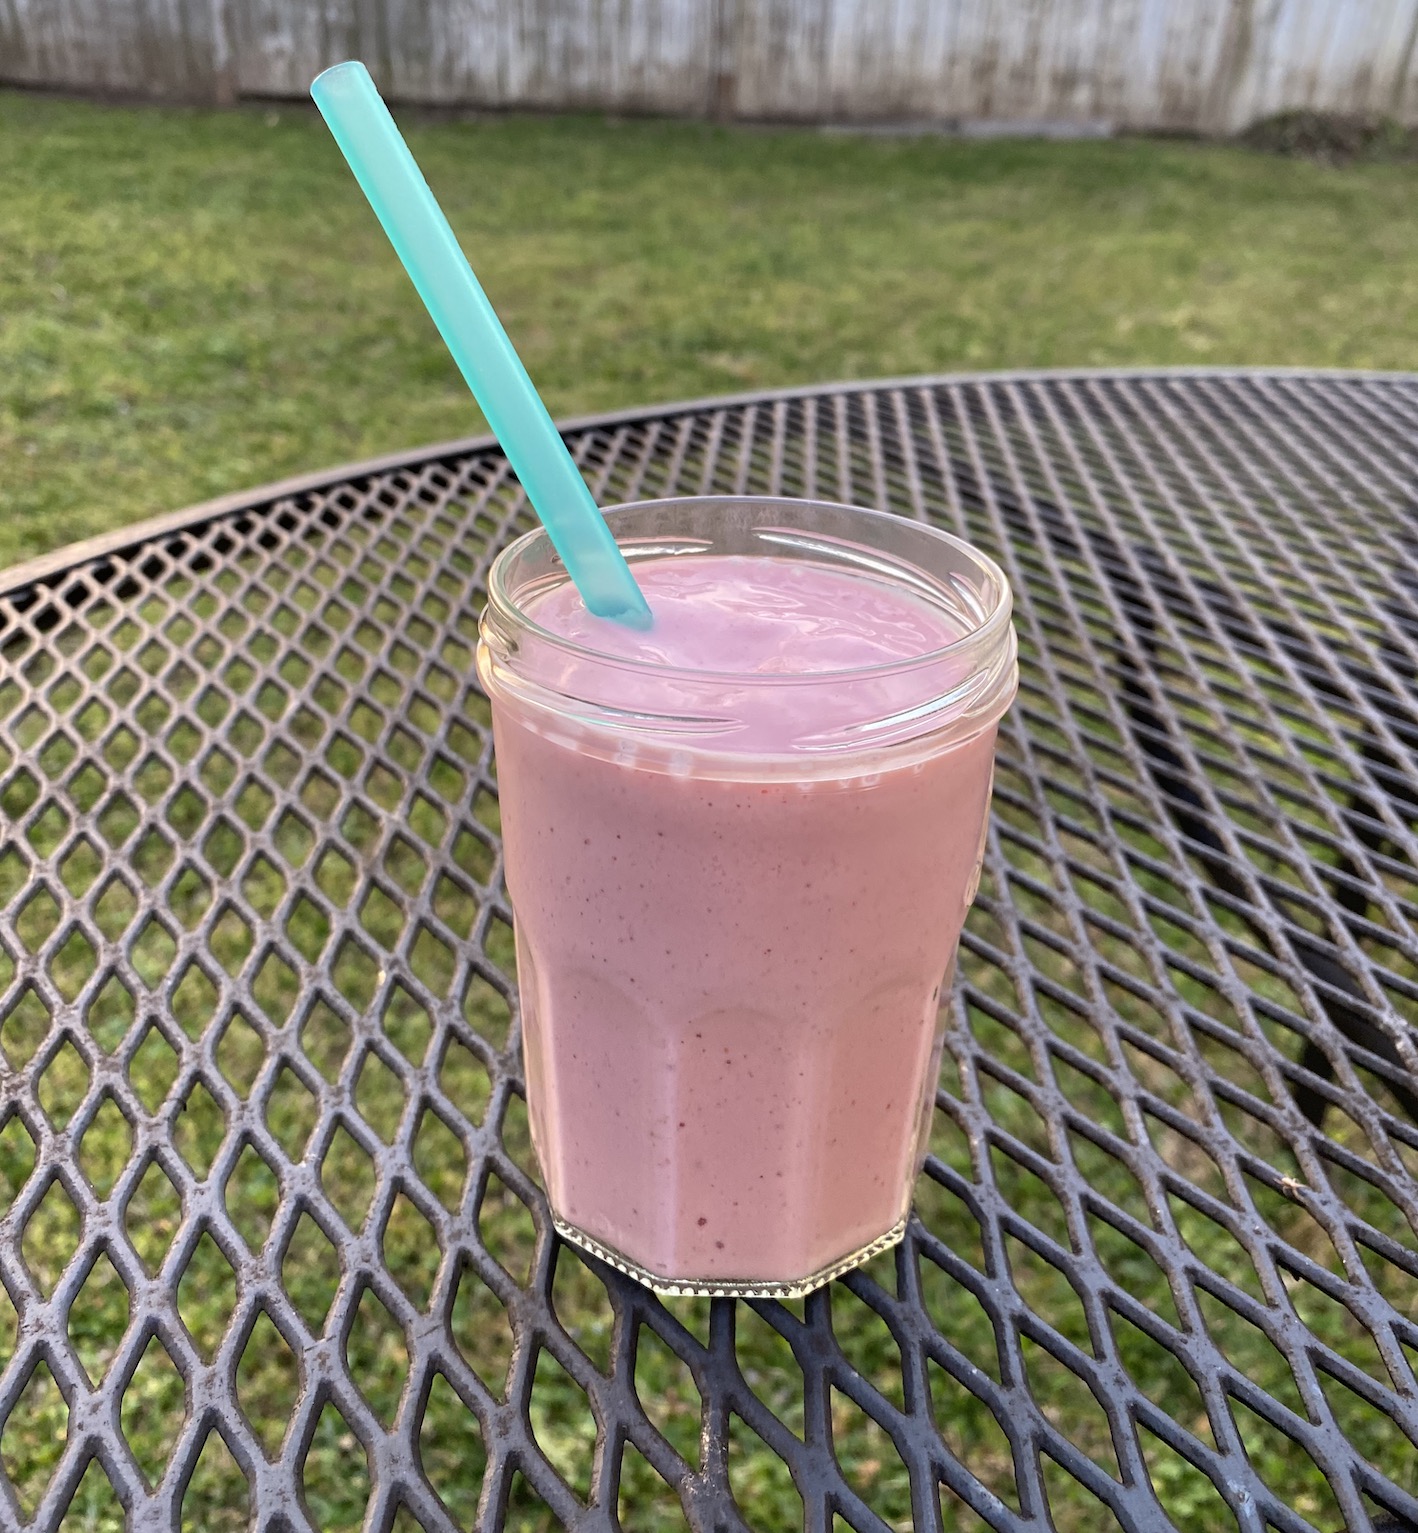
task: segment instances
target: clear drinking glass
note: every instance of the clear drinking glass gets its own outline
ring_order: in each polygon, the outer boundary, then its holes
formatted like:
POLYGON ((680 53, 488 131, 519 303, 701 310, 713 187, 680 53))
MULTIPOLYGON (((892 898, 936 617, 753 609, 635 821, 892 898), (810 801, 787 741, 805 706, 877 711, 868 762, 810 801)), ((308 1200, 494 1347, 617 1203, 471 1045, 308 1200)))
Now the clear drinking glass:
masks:
POLYGON ((807 501, 711 497, 630 504, 605 513, 630 563, 723 554, 814 562, 931 604, 948 618, 954 641, 909 661, 810 674, 731 674, 630 661, 559 637, 535 622, 536 600, 568 578, 542 530, 522 536, 494 562, 478 652, 479 676, 492 704, 508 891, 514 911, 530 1127, 560 1233, 663 1293, 798 1296, 900 1240, 930 1118, 941 1047, 939 1005, 982 862, 997 724, 1018 686, 1010 591, 1000 568, 970 545, 930 526, 870 510, 807 501))

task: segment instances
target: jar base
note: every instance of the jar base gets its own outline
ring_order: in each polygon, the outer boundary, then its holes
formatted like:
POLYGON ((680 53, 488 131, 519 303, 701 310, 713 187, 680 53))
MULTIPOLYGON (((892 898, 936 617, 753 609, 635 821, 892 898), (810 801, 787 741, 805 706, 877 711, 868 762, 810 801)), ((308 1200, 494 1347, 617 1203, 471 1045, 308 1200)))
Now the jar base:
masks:
POLYGON ((563 1239, 592 1255, 664 1297, 701 1297, 798 1299, 897 1245, 904 1237, 907 1221, 905 1216, 889 1231, 846 1256, 801 1279, 780 1281, 765 1281, 746 1279, 703 1279, 667 1277, 645 1269, 553 1213, 553 1227, 563 1239))

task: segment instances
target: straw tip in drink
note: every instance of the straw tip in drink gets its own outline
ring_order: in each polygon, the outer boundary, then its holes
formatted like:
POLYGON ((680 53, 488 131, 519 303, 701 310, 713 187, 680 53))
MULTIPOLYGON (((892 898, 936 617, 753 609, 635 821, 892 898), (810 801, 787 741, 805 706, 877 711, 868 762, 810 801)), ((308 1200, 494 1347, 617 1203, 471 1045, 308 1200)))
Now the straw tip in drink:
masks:
POLYGON ((642 601, 639 605, 625 608, 617 614, 617 620, 626 626, 639 631, 649 631, 654 625, 653 615, 648 605, 642 601))
POLYGON ((615 622, 638 631, 649 631, 654 625, 653 613, 638 588, 632 584, 631 592, 622 594, 619 590, 613 595, 601 592, 595 602, 587 601, 587 606, 594 616, 615 622))

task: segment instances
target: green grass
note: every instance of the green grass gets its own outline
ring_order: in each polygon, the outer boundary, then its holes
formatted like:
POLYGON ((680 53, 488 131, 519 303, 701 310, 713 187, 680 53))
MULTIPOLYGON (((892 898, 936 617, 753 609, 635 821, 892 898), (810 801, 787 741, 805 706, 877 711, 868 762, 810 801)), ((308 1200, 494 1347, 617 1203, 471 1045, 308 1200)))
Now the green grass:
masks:
MULTIPOLYGON (((1412 365, 1418 322, 1418 165, 1367 164, 1336 168, 1195 143, 906 141, 589 118, 414 121, 409 138, 552 409, 563 414, 758 386, 931 370, 1088 364, 1271 363, 1399 367, 1412 365)), ((482 423, 319 120, 298 107, 218 113, 97 106, 7 93, 0 105, 0 565, 187 502, 339 461, 479 430, 482 423)))

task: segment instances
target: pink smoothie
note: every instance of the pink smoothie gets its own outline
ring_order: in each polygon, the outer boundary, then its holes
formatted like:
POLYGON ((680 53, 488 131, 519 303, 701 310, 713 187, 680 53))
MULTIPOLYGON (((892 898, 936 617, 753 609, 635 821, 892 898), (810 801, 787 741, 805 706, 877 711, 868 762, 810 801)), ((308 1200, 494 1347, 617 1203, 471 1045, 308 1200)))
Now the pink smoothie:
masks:
MULTIPOLYGON (((492 691, 508 890, 514 905, 531 1123, 552 1204, 561 1221, 648 1273, 688 1280, 794 1282, 828 1268, 896 1229, 905 1214, 937 1073, 939 997, 978 874, 993 759, 994 725, 948 748, 821 754, 801 742, 894 710, 906 716, 949 686, 951 660, 932 672, 898 665, 944 648, 961 635, 949 613, 883 582, 802 560, 711 555, 642 561, 635 570, 656 617, 643 635, 590 617, 568 584, 534 600, 527 613, 541 629, 631 661, 723 676, 723 726, 706 726, 704 750, 640 750, 492 691), (742 676, 800 678, 873 667, 836 685, 740 687, 742 676)), ((643 663, 617 677, 617 705, 629 710, 663 691, 643 663)), ((576 693, 578 658, 560 649, 543 664, 559 692, 576 693)))

